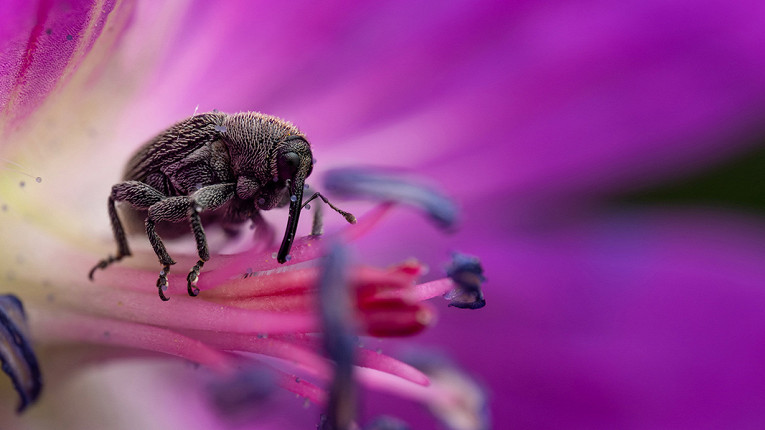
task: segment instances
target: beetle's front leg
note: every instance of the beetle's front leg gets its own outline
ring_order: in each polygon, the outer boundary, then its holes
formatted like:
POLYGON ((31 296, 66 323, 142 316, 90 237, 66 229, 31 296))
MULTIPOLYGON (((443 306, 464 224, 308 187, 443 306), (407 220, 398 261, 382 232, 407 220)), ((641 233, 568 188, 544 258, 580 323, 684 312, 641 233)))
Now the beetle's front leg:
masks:
POLYGON ((187 291, 190 296, 196 296, 200 290, 196 287, 201 269, 204 264, 210 257, 205 235, 201 222, 199 212, 206 210, 213 210, 220 207, 233 198, 236 188, 236 184, 230 183, 223 183, 204 187, 195 192, 191 197, 192 204, 191 207, 190 220, 192 229, 197 245, 199 259, 197 263, 191 270, 187 277, 187 291))
MULTIPOLYGON (((190 196, 173 197, 165 199, 149 208, 149 218, 153 221, 166 221, 177 222, 188 218, 196 241, 199 259, 190 271, 187 277, 187 291, 190 296, 196 296, 199 291, 196 287, 200 271, 204 264, 210 257, 206 239, 200 216, 201 211, 217 209, 233 197, 236 184, 229 183, 227 184, 219 184, 203 187, 190 196)), ((160 282, 162 279, 162 272, 160 272, 160 282)))
POLYGON ((170 300, 164 294, 168 287, 167 275, 169 275, 170 265, 176 264, 169 255, 165 247, 155 229, 155 222, 150 215, 146 220, 145 223, 146 232, 150 242, 163 267, 160 273, 156 284, 160 298, 164 301, 170 300))

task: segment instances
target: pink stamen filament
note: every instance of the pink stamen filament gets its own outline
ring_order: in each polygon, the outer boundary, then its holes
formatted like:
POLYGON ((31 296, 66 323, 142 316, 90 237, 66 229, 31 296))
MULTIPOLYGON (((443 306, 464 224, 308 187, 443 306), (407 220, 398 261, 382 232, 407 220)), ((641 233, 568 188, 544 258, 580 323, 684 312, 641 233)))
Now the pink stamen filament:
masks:
MULTIPOLYGON (((237 335, 227 334, 221 337, 214 333, 215 341, 215 345, 223 349, 254 352, 292 360, 301 364, 306 364, 310 367, 320 362, 327 367, 329 362, 325 358, 319 355, 323 348, 322 340, 320 336, 302 334, 290 335, 278 335, 255 339, 237 335), (284 348, 278 355, 268 352, 270 347, 262 345, 270 341, 278 341, 282 343, 275 346, 279 349, 284 348), (291 352, 283 343, 295 348, 297 352, 291 352), (308 360, 298 359, 305 353, 308 360)), ((425 374, 416 368, 387 355, 360 347, 356 352, 356 365, 373 369, 399 377, 421 385, 429 385, 429 379, 425 374)), ((314 372, 316 376, 327 377, 328 372, 314 372)))
POLYGON ((212 348, 200 341, 166 329, 147 325, 81 315, 66 312, 38 311, 33 309, 32 319, 36 338, 47 343, 77 342, 136 348, 177 356, 209 367, 222 373, 231 373, 235 371, 235 363, 229 355, 212 348))
POLYGON ((238 333, 279 333, 316 332, 320 328, 317 317, 311 313, 303 312, 273 312, 243 309, 222 304, 218 304, 182 295, 172 296, 169 302, 161 302, 156 296, 156 292, 141 293, 130 291, 99 291, 95 289, 71 291, 56 297, 56 304, 84 314, 106 317, 141 323, 180 329, 205 330, 238 333))
POLYGON ((406 293, 407 298, 414 301, 423 301, 435 297, 440 297, 455 288, 454 282, 449 278, 442 278, 426 283, 418 284, 406 293))

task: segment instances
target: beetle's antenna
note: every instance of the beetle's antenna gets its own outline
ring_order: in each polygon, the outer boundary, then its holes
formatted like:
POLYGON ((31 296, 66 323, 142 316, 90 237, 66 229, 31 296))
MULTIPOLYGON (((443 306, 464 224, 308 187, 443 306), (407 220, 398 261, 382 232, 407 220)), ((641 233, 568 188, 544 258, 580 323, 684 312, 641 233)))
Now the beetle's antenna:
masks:
POLYGON ((325 196, 318 192, 316 192, 308 199, 306 201, 302 206, 303 207, 307 206, 309 203, 318 197, 334 210, 341 215, 351 224, 355 224, 357 221, 356 217, 352 214, 348 212, 342 210, 333 205, 325 196))
POLYGON ((303 189, 305 177, 296 177, 292 182, 289 187, 291 191, 290 200, 289 216, 285 233, 277 257, 278 263, 284 263, 288 260, 288 256, 297 230, 298 221, 302 206, 303 189))

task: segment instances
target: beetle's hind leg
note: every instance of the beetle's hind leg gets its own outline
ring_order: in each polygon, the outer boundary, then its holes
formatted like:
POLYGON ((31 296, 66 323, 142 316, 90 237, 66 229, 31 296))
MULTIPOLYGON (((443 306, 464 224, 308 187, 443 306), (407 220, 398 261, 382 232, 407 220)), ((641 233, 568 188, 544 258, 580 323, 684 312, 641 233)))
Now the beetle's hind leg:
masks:
POLYGON ((113 263, 119 261, 123 258, 131 255, 123 226, 116 210, 116 202, 123 201, 127 201, 134 207, 138 209, 145 209, 165 197, 160 192, 144 183, 136 181, 126 181, 113 185, 108 201, 108 211, 115 240, 118 248, 115 256, 110 255, 96 264, 89 273, 89 277, 92 281, 95 271, 99 269, 104 269, 113 263))
POLYGON ((131 254, 127 241, 123 226, 117 214, 113 194, 108 199, 108 211, 111 223, 113 234, 118 247, 116 255, 110 255, 106 258, 99 261, 90 271, 88 276, 91 281, 93 280, 95 271, 98 269, 104 269, 114 262, 120 261, 123 257, 130 256, 131 254))

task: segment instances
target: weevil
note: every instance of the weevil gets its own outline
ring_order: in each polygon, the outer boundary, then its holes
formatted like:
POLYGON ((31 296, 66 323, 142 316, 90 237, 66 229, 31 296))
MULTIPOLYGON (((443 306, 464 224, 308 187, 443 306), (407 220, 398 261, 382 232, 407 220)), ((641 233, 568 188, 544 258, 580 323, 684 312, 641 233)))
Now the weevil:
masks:
POLYGON ((289 213, 286 228, 277 256, 277 261, 283 264, 288 260, 302 208, 317 196, 350 222, 355 223, 355 216, 335 207, 321 193, 316 193, 304 203, 303 194, 306 179, 313 171, 313 158, 310 145, 304 134, 289 122, 273 116, 255 112, 230 114, 214 111, 182 120, 161 133, 142 146, 128 162, 121 182, 112 187, 107 206, 117 250, 116 254, 99 261, 90 271, 89 278, 93 280, 94 272, 131 255, 124 227, 116 208, 117 202, 127 202, 133 210, 127 213, 133 218, 143 218, 145 231, 162 267, 156 285, 161 299, 167 302, 168 273, 175 262, 168 253, 157 230, 158 224, 188 222, 195 239, 199 259, 187 275, 187 288, 189 296, 195 296, 200 292, 196 286, 202 267, 210 258, 203 222, 220 223, 228 232, 250 220, 258 226, 264 222, 259 212, 289 205, 289 213))

